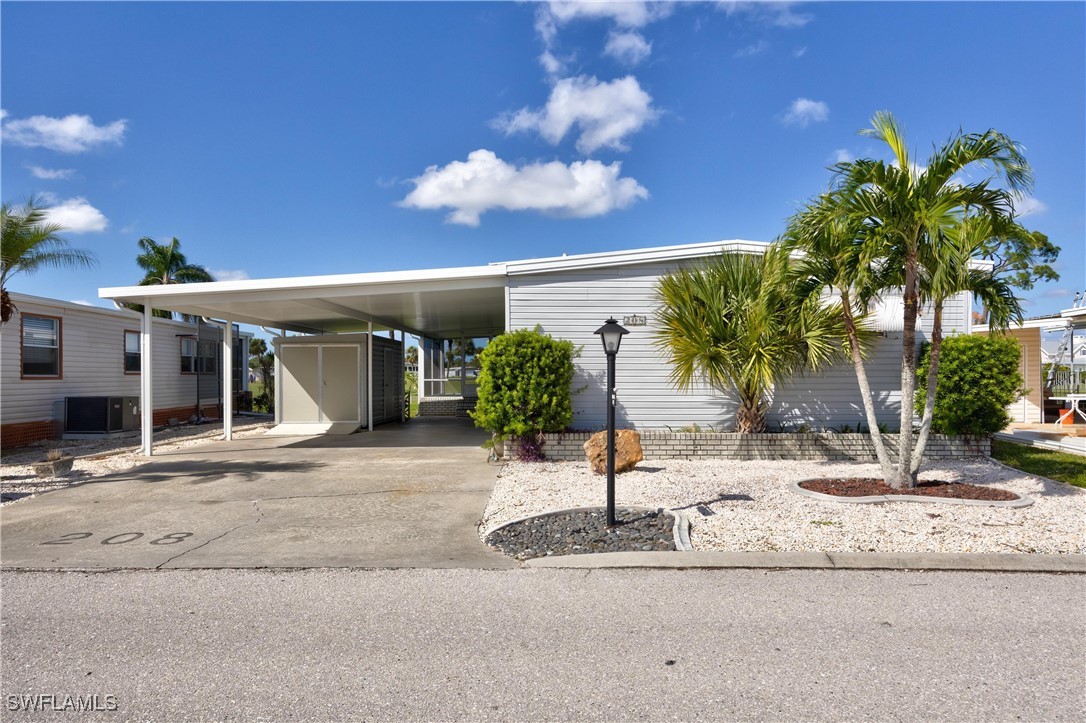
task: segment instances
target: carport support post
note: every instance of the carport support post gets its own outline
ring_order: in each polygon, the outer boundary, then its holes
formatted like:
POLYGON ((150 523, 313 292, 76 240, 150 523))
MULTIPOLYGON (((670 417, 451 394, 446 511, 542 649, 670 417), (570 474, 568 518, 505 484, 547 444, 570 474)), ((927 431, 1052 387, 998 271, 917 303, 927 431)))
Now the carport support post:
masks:
POLYGON ((366 372, 367 386, 367 415, 368 429, 371 433, 374 429, 373 414, 374 410, 373 399, 374 384, 373 379, 373 322, 369 320, 368 325, 367 350, 367 368, 366 372))
POLYGON ((141 323, 141 377, 140 381, 141 435, 142 452, 148 457, 152 456, 153 418, 153 405, 152 392, 153 388, 152 363, 152 308, 149 300, 143 299, 144 308, 141 323))
POLYGON ((223 331, 223 395, 223 428, 224 432, 223 439, 227 441, 232 440, 233 392, 233 324, 230 319, 226 319, 223 331))

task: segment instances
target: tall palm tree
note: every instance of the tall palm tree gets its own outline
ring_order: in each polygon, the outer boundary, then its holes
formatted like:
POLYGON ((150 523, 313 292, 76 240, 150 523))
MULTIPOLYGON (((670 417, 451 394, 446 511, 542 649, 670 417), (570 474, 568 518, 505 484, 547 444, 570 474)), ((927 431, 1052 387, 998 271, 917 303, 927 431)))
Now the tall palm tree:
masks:
POLYGON ((699 379, 722 393, 734 392, 738 397, 735 430, 746 433, 765 431, 771 389, 804 371, 817 369, 842 359, 845 331, 840 314, 833 306, 786 283, 791 277, 789 253, 781 247, 771 247, 764 255, 724 254, 699 267, 682 268, 659 279, 655 292, 662 308, 656 313, 661 325, 654 342, 671 365, 671 382, 681 390, 690 389, 699 379))
MULTIPOLYGON (((835 185, 824 201, 847 220, 848 235, 861 243, 863 258, 888 272, 879 283, 883 290, 898 287, 904 299, 901 379, 902 403, 897 462, 886 480, 894 487, 913 487, 917 482, 912 460, 924 453, 913 433, 912 404, 916 381, 916 327, 923 293, 924 275, 934 283, 944 276, 962 278, 960 250, 951 246, 968 215, 989 219, 996 227, 1013 221, 1013 198, 1032 186, 1032 172, 1017 143, 993 129, 976 135, 959 132, 935 150, 924 166, 917 164, 908 148, 903 130, 890 113, 878 112, 863 134, 886 143, 894 158, 893 163, 864 159, 837 164, 835 185), (966 182, 965 173, 977 169, 991 168, 991 174, 980 181, 966 182), (995 186, 1000 181, 1007 189, 995 186)), ((967 250, 971 258, 980 258, 980 253, 967 250)), ((930 365, 937 374, 937 359, 930 365)))
POLYGON ((9 278, 20 272, 33 273, 42 268, 91 268, 97 263, 92 252, 71 248, 59 234, 66 229, 61 225, 47 222, 47 207, 42 197, 29 197, 21 208, 6 202, 0 206, 2 218, 2 240, 0 254, 0 324, 7 323, 15 310, 8 293, 7 284, 9 278))
MULTIPOLYGON (((214 277, 202 266, 190 264, 180 249, 180 241, 174 237, 170 243, 161 245, 147 236, 138 240, 138 245, 142 252, 137 256, 136 263, 146 274, 138 285, 156 285, 215 281, 214 277)), ((152 315, 163 318, 173 318, 173 312, 155 309, 152 315)))

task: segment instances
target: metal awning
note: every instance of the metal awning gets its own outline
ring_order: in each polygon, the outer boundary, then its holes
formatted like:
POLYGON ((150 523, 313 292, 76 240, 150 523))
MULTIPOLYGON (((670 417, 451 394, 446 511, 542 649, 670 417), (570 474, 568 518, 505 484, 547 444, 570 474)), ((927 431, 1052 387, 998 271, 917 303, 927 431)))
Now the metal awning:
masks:
POLYGON ((216 318, 305 333, 345 333, 365 330, 371 321, 377 329, 398 329, 415 335, 439 338, 492 335, 504 330, 506 271, 503 265, 441 269, 180 284, 161 286, 136 286, 100 288, 100 298, 137 303, 186 314, 216 318))

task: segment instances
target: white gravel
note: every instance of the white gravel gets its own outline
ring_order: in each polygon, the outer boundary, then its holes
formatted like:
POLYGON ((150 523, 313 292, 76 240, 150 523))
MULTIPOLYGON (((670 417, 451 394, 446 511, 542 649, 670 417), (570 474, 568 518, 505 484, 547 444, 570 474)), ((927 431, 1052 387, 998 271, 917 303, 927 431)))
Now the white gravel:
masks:
MULTIPOLYGON (((58 440, 43 442, 6 453, 0 462, 0 492, 7 498, 0 505, 9 505, 39 494, 63 488, 90 478, 123 471, 147 462, 147 458, 139 454, 140 444, 138 436, 98 440, 58 440), (63 476, 38 478, 31 465, 44 459, 48 449, 60 449, 76 457, 72 470, 63 476)), ((209 423, 200 425, 164 429, 154 434, 155 450, 164 452, 203 444, 223 436, 222 423, 209 423)), ((267 420, 245 421, 238 419, 233 423, 233 433, 236 438, 261 435, 273 425, 267 420)))
MULTIPOLYGON (((828 462, 688 460, 645 460, 635 470, 616 477, 616 504, 666 508, 684 512, 691 521, 691 539, 695 550, 714 551, 935 552, 1086 553, 1086 490, 1020 472, 983 458, 935 463, 922 470, 920 479, 937 479, 995 486, 1035 498, 1035 504, 1020 509, 909 502, 857 504, 818 501, 788 490, 789 482, 820 477, 882 477, 877 464, 828 462), (707 506, 714 514, 704 517, 696 507, 707 506)), ((586 462, 509 463, 504 466, 481 523, 481 536, 510 519, 557 509, 605 504, 606 477, 593 474, 586 462)))

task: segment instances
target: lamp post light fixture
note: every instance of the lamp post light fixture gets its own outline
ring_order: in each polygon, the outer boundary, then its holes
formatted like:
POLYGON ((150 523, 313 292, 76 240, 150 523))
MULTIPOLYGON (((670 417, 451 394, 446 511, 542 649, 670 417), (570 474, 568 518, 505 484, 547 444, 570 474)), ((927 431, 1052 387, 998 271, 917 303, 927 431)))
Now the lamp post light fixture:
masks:
POLYGON ((615 407, 616 403, 615 384, 615 361, 622 339, 629 331, 617 323, 614 318, 610 318, 594 333, 600 335, 607 359, 607 499, 606 524, 608 528, 616 526, 615 515, 615 407))

